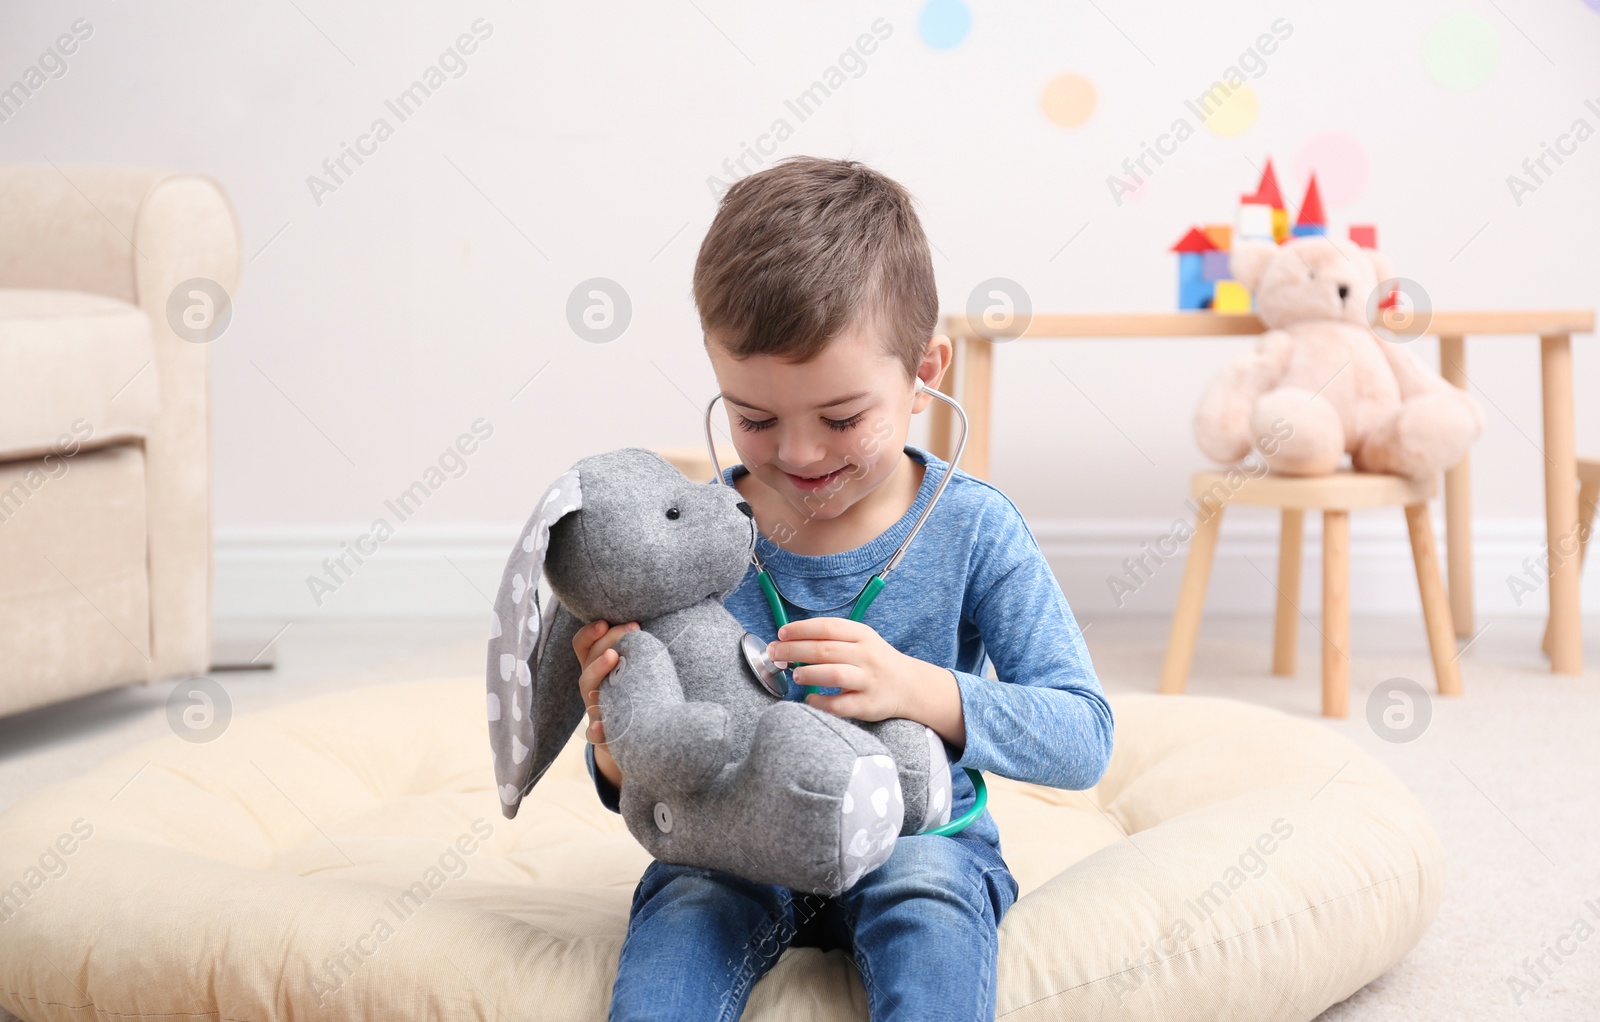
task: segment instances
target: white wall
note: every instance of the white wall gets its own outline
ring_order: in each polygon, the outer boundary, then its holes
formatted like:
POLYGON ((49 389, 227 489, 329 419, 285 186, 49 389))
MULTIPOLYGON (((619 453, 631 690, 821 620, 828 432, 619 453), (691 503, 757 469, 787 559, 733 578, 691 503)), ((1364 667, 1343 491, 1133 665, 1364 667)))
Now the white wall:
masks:
MULTIPOLYGON (((699 444, 699 410, 714 388, 689 295, 692 260, 716 204, 707 182, 781 116, 795 129, 771 157, 802 152, 860 158, 902 180, 920 200, 946 311, 960 311, 977 281, 1001 275, 1022 283, 1040 310, 1165 310, 1174 304, 1173 242, 1191 223, 1227 219, 1270 154, 1294 203, 1305 186, 1294 159, 1311 138, 1333 131, 1352 136, 1371 166, 1364 191, 1328 209, 1335 227, 1374 221, 1401 274, 1423 283, 1438 308, 1600 307, 1600 139, 1589 140, 1518 206, 1505 179, 1581 116, 1600 130, 1600 14, 1576 1, 1540 5, 1352 4, 973 4, 971 32, 953 48, 933 48, 919 32, 920 3, 759 5, 704 0, 692 3, 423 5, 419 3, 113 4, 10 3, 0 9, 0 84, 18 75, 79 16, 95 29, 56 77, 0 125, 0 159, 149 163, 210 173, 226 186, 242 221, 247 262, 232 325, 213 350, 218 614, 272 616, 483 609, 466 578, 490 593, 512 534, 547 481, 584 454, 621 446, 699 444), (1152 175, 1143 201, 1113 202, 1106 182, 1279 17, 1294 28, 1254 80, 1260 119, 1236 138, 1201 130, 1152 175), (371 524, 479 416, 495 433, 346 586, 316 607, 303 579, 371 524), (1464 92, 1445 89, 1425 70, 1423 44, 1439 18, 1466 11, 1499 42, 1488 80, 1464 92), (619 340, 595 345, 573 335, 564 308, 575 283, 598 275, 627 288, 634 320, 619 340), (480 17, 493 32, 403 124, 384 107, 480 17), (787 106, 881 18, 893 34, 803 123, 787 106), (382 115, 396 131, 319 206, 306 180, 382 115), (1062 129, 1040 112, 1044 83, 1066 71, 1093 81, 1099 101, 1087 124, 1062 129)), ((1188 427, 1199 389, 1240 341, 1026 342, 998 350, 992 476, 1033 522, 1081 616, 1111 608, 1104 576, 1181 513, 1187 473, 1204 466, 1188 427)), ((1515 614, 1503 577, 1543 545, 1538 343, 1530 337, 1469 340, 1469 371, 1489 420, 1474 461, 1480 601, 1515 614)), ((1356 517, 1357 607, 1414 607, 1397 513, 1356 517)), ((1267 609, 1271 590, 1242 558, 1272 569, 1268 520, 1241 514, 1225 537, 1214 606, 1267 609)), ((1592 335, 1576 338, 1579 450, 1600 452, 1600 352, 1592 335)), ((1165 613, 1178 572, 1169 567, 1137 601, 1165 613)))

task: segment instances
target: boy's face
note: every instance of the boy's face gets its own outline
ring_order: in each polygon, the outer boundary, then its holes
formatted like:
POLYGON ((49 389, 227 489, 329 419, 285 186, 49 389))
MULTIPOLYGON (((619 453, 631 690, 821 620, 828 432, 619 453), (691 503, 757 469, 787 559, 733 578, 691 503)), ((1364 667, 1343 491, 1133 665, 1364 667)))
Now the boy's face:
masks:
MULTIPOLYGON (((761 354, 742 361, 731 358, 715 331, 707 331, 708 350, 728 414, 731 436, 742 463, 754 477, 815 518, 835 518, 883 483, 899 468, 912 414, 924 410, 934 398, 917 393, 898 362, 887 356, 875 326, 857 323, 840 334, 810 363, 798 364, 761 354)), ((950 344, 945 337, 935 335, 917 375, 934 388, 949 362, 950 344)))

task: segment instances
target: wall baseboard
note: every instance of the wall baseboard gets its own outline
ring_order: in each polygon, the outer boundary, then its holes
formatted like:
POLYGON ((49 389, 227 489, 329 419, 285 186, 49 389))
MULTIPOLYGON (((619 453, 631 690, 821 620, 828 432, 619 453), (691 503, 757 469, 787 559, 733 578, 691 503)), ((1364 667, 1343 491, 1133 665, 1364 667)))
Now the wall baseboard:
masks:
MULTIPOLYGON (((302 620, 323 617, 402 618, 486 616, 520 524, 456 526, 409 526, 380 542, 370 539, 356 548, 365 527, 221 528, 215 534, 214 616, 218 619, 302 620)), ((1077 617, 1084 620, 1111 614, 1170 616, 1184 569, 1187 544, 1161 538, 1174 535, 1174 520, 1144 520, 1041 522, 1031 528, 1077 617)), ((1511 519, 1474 522, 1476 612, 1480 621, 1496 616, 1544 616, 1549 602, 1545 584, 1538 576, 1545 549, 1543 520, 1511 519)), ((1270 615, 1276 598, 1277 518, 1272 512, 1233 508, 1223 527, 1206 602, 1208 613, 1270 615)), ((1351 605, 1355 614, 1414 615, 1421 611, 1404 521, 1397 508, 1390 516, 1374 510, 1351 517, 1351 605)), ((1320 610, 1320 519, 1307 515, 1300 605, 1307 615, 1320 610)), ((1584 607, 1600 613, 1600 570, 1584 573, 1584 607)), ((1436 521, 1442 559, 1443 527, 1436 521)))

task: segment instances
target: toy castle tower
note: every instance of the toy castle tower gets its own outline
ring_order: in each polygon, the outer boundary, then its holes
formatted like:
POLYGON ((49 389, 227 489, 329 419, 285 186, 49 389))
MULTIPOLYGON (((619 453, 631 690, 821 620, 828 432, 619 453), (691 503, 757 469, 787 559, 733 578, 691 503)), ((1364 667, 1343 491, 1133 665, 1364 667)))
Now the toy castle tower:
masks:
POLYGON ((1292 231, 1295 237, 1318 235, 1326 235, 1326 222, 1314 171, 1310 176, 1306 193, 1301 205, 1300 212, 1292 231))
MULTIPOLYGON (((1303 202, 1292 227, 1270 157, 1254 192, 1241 196, 1234 225, 1210 223, 1202 227, 1192 227, 1170 250, 1178 254, 1178 307, 1182 310, 1208 310, 1219 313, 1248 313, 1252 311, 1252 294, 1238 281, 1231 279, 1230 259, 1233 240, 1284 242, 1290 238, 1327 234, 1327 223, 1315 175, 1311 174, 1303 202)), ((1365 248, 1376 248, 1376 228, 1371 225, 1350 225, 1349 238, 1365 248)), ((1396 300, 1392 293, 1379 306, 1385 309, 1396 300)))
POLYGON ((1241 196, 1238 217, 1239 237, 1256 240, 1270 240, 1280 243, 1289 235, 1288 219, 1271 159, 1269 157, 1255 193, 1241 196))

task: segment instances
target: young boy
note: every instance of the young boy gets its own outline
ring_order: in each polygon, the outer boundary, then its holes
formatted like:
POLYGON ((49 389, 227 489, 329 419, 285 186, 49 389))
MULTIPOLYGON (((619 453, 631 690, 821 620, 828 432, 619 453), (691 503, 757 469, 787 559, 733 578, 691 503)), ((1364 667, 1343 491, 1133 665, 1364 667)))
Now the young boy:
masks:
MULTIPOLYGON (((769 641, 773 660, 797 662, 791 696, 826 712, 867 722, 898 716, 922 722, 942 737, 952 764, 953 820, 972 806, 976 793, 963 768, 1066 789, 1088 789, 1104 774, 1112 749, 1113 720, 1072 612, 1020 512, 995 486, 956 470, 935 508, 861 623, 847 620, 853 599, 909 532, 950 465, 906 441, 911 416, 936 399, 915 393, 916 378, 936 389, 952 358, 949 339, 935 335, 937 300, 929 248, 908 194, 899 184, 856 162, 794 156, 730 187, 698 254, 693 286, 708 349, 742 462, 723 473, 753 507, 761 555, 791 607, 791 624, 778 633, 752 568, 726 604, 747 630, 769 641), (998 679, 982 675, 990 659, 998 679)), ((987 810, 957 835, 902 835, 888 860, 836 899, 750 882, 723 872, 651 861, 635 890, 612 996, 610 1019, 738 1019, 753 987, 789 945, 846 950, 860 973, 873 1020, 993 1019, 996 1011, 997 926, 1019 894, 987 810)), ((590 714, 588 763, 603 805, 617 812, 623 779, 607 749, 595 690, 616 662, 615 641, 637 624, 596 621, 574 639, 590 714)))

